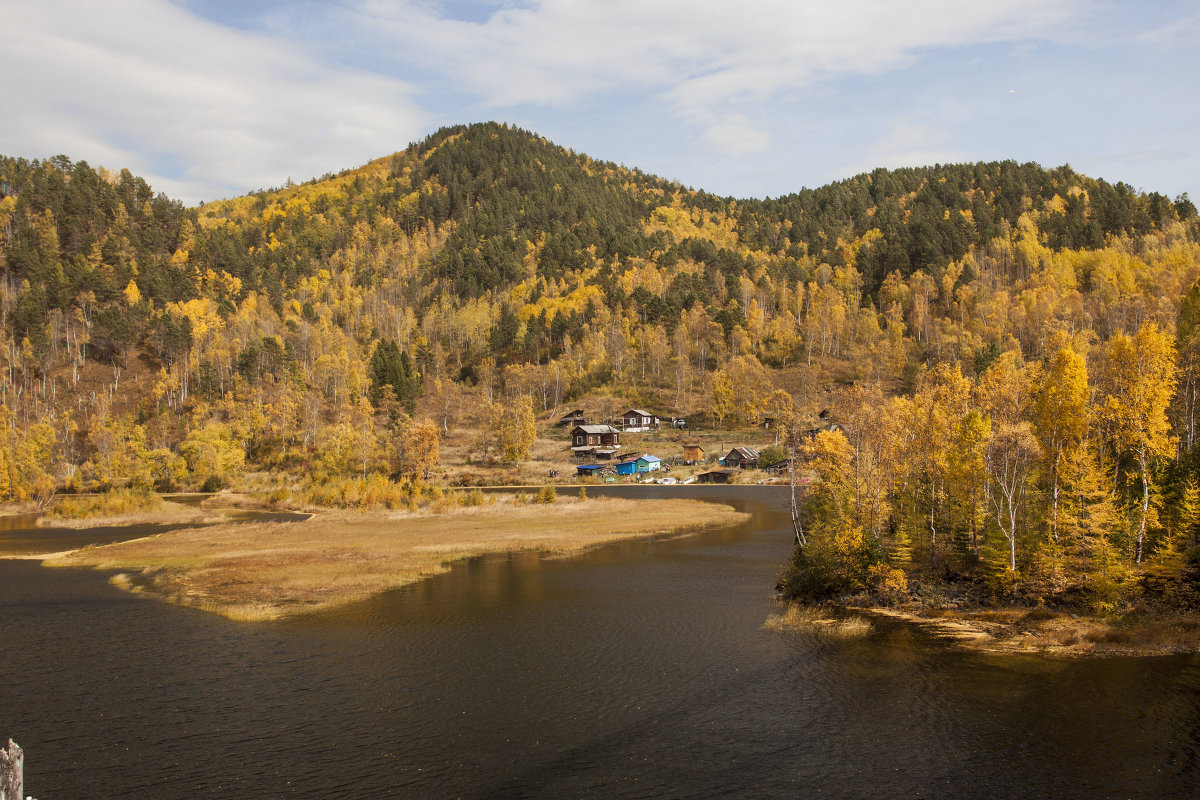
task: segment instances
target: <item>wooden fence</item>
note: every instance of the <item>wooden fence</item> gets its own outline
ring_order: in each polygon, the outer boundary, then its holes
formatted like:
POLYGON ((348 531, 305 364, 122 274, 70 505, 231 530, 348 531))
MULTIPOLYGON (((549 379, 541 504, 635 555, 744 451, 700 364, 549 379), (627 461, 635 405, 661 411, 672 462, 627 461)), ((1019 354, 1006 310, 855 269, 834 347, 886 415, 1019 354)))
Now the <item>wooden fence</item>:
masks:
POLYGON ((13 740, 9 739, 7 749, 0 749, 0 800, 23 800, 23 751, 13 740))

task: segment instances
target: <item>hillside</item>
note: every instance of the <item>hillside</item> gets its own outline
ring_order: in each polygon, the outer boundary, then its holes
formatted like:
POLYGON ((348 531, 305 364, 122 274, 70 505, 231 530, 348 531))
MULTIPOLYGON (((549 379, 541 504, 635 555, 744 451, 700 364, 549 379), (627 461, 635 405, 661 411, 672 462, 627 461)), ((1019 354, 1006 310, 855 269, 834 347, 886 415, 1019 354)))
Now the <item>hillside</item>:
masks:
POLYGON ((493 123, 448 128, 361 168, 191 209, 156 193, 143 180, 61 157, 40 161, 0 158, 0 498, 44 501, 61 490, 133 485, 164 488, 290 483, 294 488, 357 476, 359 480, 435 468, 429 442, 441 439, 446 475, 529 459, 527 414, 543 426, 570 406, 589 405, 600 416, 647 406, 661 415, 691 415, 713 429, 754 425, 793 406, 801 421, 832 405, 852 449, 813 456, 824 487, 858 476, 849 492, 809 508, 814 520, 859 530, 870 545, 861 570, 883 561, 972 570, 989 563, 992 576, 1049 575, 1096 543, 1064 555, 1058 517, 1068 508, 1083 474, 1065 478, 1066 462, 1095 464, 1112 504, 1119 534, 1106 539, 1121 563, 1184 552, 1195 525, 1180 515, 1188 482, 1196 471, 1194 410, 1200 223, 1187 195, 1173 199, 1082 175, 1015 161, 878 171, 775 199, 723 199, 547 143, 535 134, 493 123), (1030 467, 1003 515, 994 508, 1001 482, 987 448, 1019 428, 1030 467), (1082 388, 1069 399, 1083 427, 1068 434, 1048 432, 1048 420, 1069 407, 1038 407, 1053 384, 1082 371, 1082 388), (1155 372, 1123 373, 1128 360, 1144 368, 1151 349, 1169 364, 1155 372), (1060 548, 1052 570, 1042 541, 1060 548))

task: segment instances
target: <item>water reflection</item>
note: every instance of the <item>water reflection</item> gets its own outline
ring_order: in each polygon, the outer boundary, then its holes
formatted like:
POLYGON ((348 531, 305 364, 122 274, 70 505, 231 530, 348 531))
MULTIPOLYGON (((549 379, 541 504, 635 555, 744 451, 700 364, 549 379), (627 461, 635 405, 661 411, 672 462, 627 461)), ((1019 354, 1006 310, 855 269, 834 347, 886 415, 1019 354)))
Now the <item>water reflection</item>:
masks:
MULTIPOLYGON (((42 515, 37 513, 0 516, 0 554, 33 554, 58 552, 93 545, 109 544, 154 535, 172 530, 208 525, 213 522, 155 524, 139 524, 77 528, 38 523, 42 515)), ((266 511, 254 509, 212 509, 221 521, 232 522, 248 521, 281 522, 299 521, 308 518, 307 514, 282 511, 266 511)), ((181 502, 186 505, 197 505, 211 495, 167 495, 163 497, 169 502, 181 502)))

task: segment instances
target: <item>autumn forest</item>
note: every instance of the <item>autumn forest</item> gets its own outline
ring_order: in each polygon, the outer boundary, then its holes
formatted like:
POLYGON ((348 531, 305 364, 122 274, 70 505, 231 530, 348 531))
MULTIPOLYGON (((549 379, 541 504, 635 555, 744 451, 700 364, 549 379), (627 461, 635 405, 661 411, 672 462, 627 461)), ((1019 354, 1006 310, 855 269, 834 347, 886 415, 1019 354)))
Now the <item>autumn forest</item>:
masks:
POLYGON ((272 482, 322 496, 426 492, 442 436, 466 433, 468 461, 486 467, 528 461, 535 430, 597 392, 723 430, 778 424, 802 485, 801 541, 783 579, 787 592, 811 598, 937 590, 936 580, 968 586, 974 593, 1109 610, 1131 602, 1200 605, 1200 223, 1194 203, 1057 168, 1008 161, 883 170, 774 199, 726 199, 568 150, 521 129, 492 123, 453 127, 356 169, 191 208, 156 192, 141 178, 66 158, 0 160, 0 500, 45 505, 61 493, 219 488, 272 482), (816 426, 820 411, 836 425, 816 426))

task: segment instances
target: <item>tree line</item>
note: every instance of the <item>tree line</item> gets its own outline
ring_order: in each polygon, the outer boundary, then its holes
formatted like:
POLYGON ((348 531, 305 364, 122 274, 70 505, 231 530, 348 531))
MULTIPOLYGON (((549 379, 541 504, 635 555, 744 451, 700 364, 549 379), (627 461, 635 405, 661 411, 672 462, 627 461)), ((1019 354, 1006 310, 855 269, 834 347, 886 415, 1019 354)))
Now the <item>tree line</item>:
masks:
MULTIPOLYGON (((973 386, 999 364, 1035 365, 1055 356, 1063 333, 1090 365, 1109 341, 1152 325, 1165 336, 1196 327, 1180 301, 1200 274, 1196 212, 1185 195, 1172 201, 1058 169, 1004 162, 872 172, 831 186, 765 201, 724 199, 566 150, 517 128, 485 123, 445 129, 401 152, 342 173, 190 209, 153 191, 142 179, 58 157, 41 161, 0 159, 0 386, 8 477, 4 498, 37 498, 55 490, 135 482, 166 487, 226 484, 248 469, 333 475, 393 474, 405 468, 404 432, 428 419, 439 435, 510 424, 497 408, 523 409, 506 438, 477 434, 471 458, 520 460, 529 420, 597 389, 617 387, 633 402, 678 414, 706 413, 721 425, 754 423, 768 413, 775 388, 785 382, 797 407, 811 414, 830 388, 853 382, 891 395, 917 396, 932 376, 952 367, 973 386)), ((1174 410, 1194 394, 1192 345, 1179 340, 1174 410)), ((1192 447, 1189 404, 1171 430, 1192 447)), ((1157 548, 1151 492, 1143 543, 1157 548)), ((934 527, 939 527, 943 489, 934 489, 934 527)), ((1094 456, 1117 464, 1112 447, 1094 456)))

